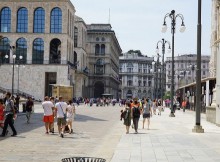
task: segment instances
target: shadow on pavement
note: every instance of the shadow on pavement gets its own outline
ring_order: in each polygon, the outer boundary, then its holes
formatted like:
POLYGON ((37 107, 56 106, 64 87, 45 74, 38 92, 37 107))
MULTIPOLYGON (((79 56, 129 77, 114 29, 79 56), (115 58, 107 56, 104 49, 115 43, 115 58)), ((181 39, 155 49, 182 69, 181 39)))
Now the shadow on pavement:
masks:
MULTIPOLYGON (((26 115, 25 113, 19 113, 18 112, 17 117, 15 121, 15 123, 14 125, 18 135, 15 137, 12 138, 24 138, 26 137, 19 134, 21 134, 27 132, 32 131, 38 128, 43 127, 44 127, 44 124, 42 120, 43 118, 43 113, 33 113, 32 112, 30 121, 29 125, 27 122, 26 115)), ((4 137, 0 137, 0 141, 4 139, 10 137, 11 139, 12 131, 9 125, 8 127, 8 131, 9 131, 8 135, 4 137)), ((0 134, 2 133, 2 129, 0 129, 0 134)))
POLYGON ((75 121, 81 122, 92 121, 107 121, 107 120, 96 118, 90 116, 78 114, 76 114, 75 119, 75 121))

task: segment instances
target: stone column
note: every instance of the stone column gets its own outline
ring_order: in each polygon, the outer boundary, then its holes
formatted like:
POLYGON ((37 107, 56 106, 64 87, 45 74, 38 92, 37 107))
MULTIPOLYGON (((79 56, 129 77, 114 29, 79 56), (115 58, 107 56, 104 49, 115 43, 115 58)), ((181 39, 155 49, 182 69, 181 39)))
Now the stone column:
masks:
MULTIPOLYGON (((219 101, 220 95, 220 52, 218 48, 217 53, 217 61, 216 76, 216 99, 215 98, 216 102, 216 124, 220 126, 220 99, 219 101), (217 98, 219 100, 216 100, 217 98)), ((215 97, 213 92, 213 99, 214 101, 214 97, 215 97)))
POLYGON ((209 106, 210 102, 209 101, 209 81, 210 80, 206 81, 206 106, 209 106))

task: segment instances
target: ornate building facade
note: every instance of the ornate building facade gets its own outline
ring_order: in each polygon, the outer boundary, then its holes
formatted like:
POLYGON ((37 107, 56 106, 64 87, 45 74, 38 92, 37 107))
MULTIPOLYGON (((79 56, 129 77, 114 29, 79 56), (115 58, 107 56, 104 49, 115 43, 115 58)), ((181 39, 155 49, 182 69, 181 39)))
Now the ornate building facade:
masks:
POLYGON ((113 32, 112 28, 110 24, 90 24, 92 25, 87 25, 87 45, 86 49, 88 57, 89 82, 88 85, 88 96, 85 97, 92 97, 96 98, 98 97, 102 97, 103 94, 106 94, 114 98, 118 98, 120 80, 119 82, 119 55, 120 55, 122 51, 119 44, 114 31, 113 32))
POLYGON ((220 36, 219 31, 220 33, 220 16, 219 18, 220 10, 220 1, 218 0, 212 0, 212 4, 211 23, 211 42, 210 40, 211 48, 211 52, 210 65, 210 76, 212 77, 216 77, 217 59, 217 55, 219 52, 219 48, 220 36))
POLYGON ((115 98, 118 97, 119 85, 119 56, 121 53, 121 49, 115 34, 111 28, 110 24, 96 24, 88 25, 79 17, 75 15, 75 9, 70 0, 26 0, 22 1, 14 0, 0 0, 0 36, 3 38, 0 38, 0 71, 1 75, 0 80, 0 90, 7 91, 12 91, 15 93, 24 94, 33 96, 37 99, 43 99, 45 95, 52 96, 52 87, 54 84, 58 85, 73 86, 73 97, 100 97, 105 93, 112 94, 115 98), (23 69, 21 65, 26 65, 23 69), (17 56, 14 59, 13 55, 17 56), (10 67, 14 64, 13 68, 10 67))
POLYGON ((153 69, 152 63, 155 59, 152 57, 146 57, 142 55, 138 55, 137 53, 125 53, 119 58, 120 62, 120 67, 119 72, 122 85, 121 86, 121 98, 125 99, 128 98, 132 98, 136 97, 140 98, 147 97, 153 98, 154 88, 154 75, 151 71, 151 69, 153 69))
MULTIPOLYGON (((197 55, 195 54, 183 54, 185 55, 175 56, 174 59, 174 72, 175 70, 174 79, 174 90, 176 90, 180 87, 196 81, 196 67, 197 55)), ((206 78, 210 76, 209 72, 209 68, 210 56, 208 55, 202 55, 201 58, 202 62, 201 63, 201 79, 206 78)), ((171 67, 172 59, 171 57, 167 57, 165 63, 166 61, 166 91, 170 91, 171 89, 171 67)))

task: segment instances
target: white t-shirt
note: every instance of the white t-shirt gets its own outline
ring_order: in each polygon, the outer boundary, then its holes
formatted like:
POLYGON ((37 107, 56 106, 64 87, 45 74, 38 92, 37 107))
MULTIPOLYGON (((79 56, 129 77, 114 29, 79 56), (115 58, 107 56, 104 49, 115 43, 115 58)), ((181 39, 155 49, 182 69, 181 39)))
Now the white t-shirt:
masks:
POLYGON ((44 116, 49 116, 53 115, 53 110, 52 109, 54 106, 52 102, 50 101, 44 101, 42 104, 44 111, 44 116))
POLYGON ((55 104, 55 106, 57 110, 57 118, 64 118, 64 112, 66 115, 67 105, 65 102, 59 102, 55 104))
POLYGON ((75 113, 75 107, 71 105, 68 105, 67 108, 67 118, 73 118, 75 113))

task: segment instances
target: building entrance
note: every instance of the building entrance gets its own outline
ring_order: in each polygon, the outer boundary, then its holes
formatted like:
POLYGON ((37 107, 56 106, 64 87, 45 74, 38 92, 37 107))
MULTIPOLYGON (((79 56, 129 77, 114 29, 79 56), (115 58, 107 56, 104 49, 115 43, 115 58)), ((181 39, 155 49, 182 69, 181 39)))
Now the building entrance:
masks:
POLYGON ((104 84, 101 82, 96 82, 94 86, 94 96, 95 98, 99 98, 103 96, 101 95, 104 94, 104 84))
POLYGON ((45 96, 52 96, 52 84, 56 84, 57 82, 56 77, 57 79, 57 73, 55 72, 46 72, 45 75, 45 96))

